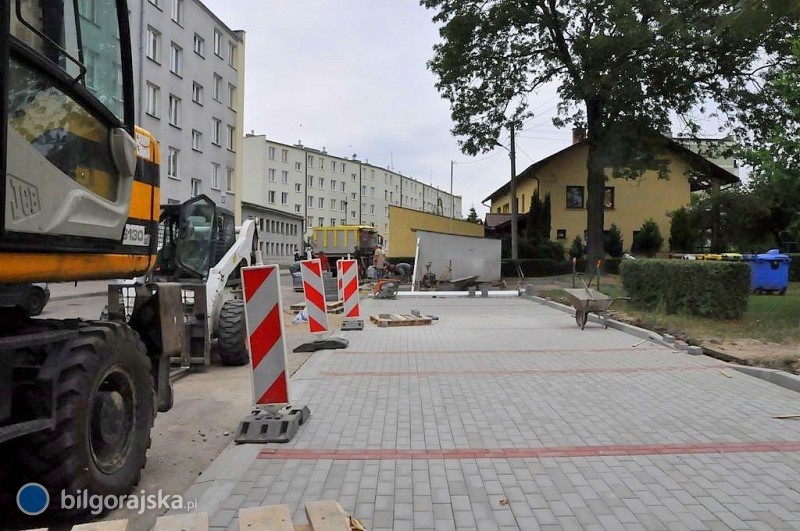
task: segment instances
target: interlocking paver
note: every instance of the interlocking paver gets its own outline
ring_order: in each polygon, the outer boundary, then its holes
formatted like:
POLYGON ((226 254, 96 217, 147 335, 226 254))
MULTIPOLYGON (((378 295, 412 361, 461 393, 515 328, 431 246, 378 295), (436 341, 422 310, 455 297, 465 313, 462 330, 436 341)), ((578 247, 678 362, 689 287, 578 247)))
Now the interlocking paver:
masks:
POLYGON ((581 332, 567 314, 521 299, 422 299, 363 302, 365 312, 408 313, 409 306, 441 317, 431 326, 378 329, 369 325, 362 331, 346 333, 351 345, 345 350, 317 352, 295 376, 298 382, 310 381, 293 400, 310 406, 313 415, 290 444, 265 446, 277 452, 274 459, 257 459, 211 518, 221 530, 235 523, 235 508, 258 503, 289 503, 299 524, 304 521, 304 502, 325 498, 336 499, 371 529, 687 529, 747 528, 758 529, 800 529, 800 446, 784 446, 800 439, 797 424, 775 421, 770 414, 796 408, 797 394, 736 372, 731 379, 719 375, 720 362, 703 356, 689 356, 636 339, 592 324, 581 332), (317 451, 326 455, 282 455, 289 451, 317 451), (783 443, 771 452, 755 443, 783 443), (397 450, 422 451, 414 457, 395 454, 397 450), (532 456, 523 453, 539 448, 550 452, 532 456))

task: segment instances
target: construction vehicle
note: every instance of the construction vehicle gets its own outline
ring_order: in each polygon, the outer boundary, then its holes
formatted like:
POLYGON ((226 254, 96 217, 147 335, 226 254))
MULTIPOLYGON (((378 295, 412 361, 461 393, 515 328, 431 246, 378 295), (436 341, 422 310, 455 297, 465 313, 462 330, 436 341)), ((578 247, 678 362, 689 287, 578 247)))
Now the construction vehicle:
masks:
MULTIPOLYGON (((185 326, 183 347, 179 356, 174 356, 171 363, 185 369, 194 365, 210 365, 212 341, 216 340, 217 352, 225 365, 244 365, 250 361, 246 343, 246 333, 240 271, 241 267, 253 264, 257 245, 256 219, 246 219, 236 234, 233 212, 219 207, 206 195, 199 195, 181 204, 162 205, 158 234, 158 256, 155 268, 143 279, 145 283, 180 283, 185 326)), ((125 321, 134 306, 135 290, 128 284, 111 285, 108 312, 109 319, 125 321)))
MULTIPOLYGON (((0 0, 0 102, 0 284, 8 285, 140 277, 155 265, 159 207, 159 150, 154 137, 134 126, 134 93, 127 3, 123 0, 96 2, 65 2, 61 0, 0 0)), ((166 283, 136 286, 136 302, 127 322, 33 319, 18 308, 0 307, 0 505, 13 507, 18 488, 31 481, 46 487, 51 503, 44 516, 61 510, 57 501, 62 492, 110 496, 127 494, 140 479, 156 411, 168 411, 172 404, 168 359, 181 351, 183 332, 180 285, 166 283)), ((3 525, 20 511, 4 511, 3 525)))
POLYGON ((368 225, 340 225, 329 227, 313 227, 310 245, 314 254, 324 253, 328 258, 332 272, 335 276, 336 268, 335 263, 340 259, 350 256, 355 258, 356 252, 361 260, 360 269, 366 269, 372 262, 372 257, 376 246, 383 243, 383 239, 375 227, 368 225))

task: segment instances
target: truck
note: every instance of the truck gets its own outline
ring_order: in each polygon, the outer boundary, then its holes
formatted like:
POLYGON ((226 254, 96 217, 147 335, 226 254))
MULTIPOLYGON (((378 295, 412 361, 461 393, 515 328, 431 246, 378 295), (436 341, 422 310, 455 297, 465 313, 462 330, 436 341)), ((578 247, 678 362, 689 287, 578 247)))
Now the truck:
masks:
POLYGON ((371 264, 374 251, 377 245, 383 245, 383 238, 378 232, 376 228, 370 225, 339 225, 328 227, 313 227, 310 245, 313 253, 324 253, 328 258, 334 276, 336 272, 335 262, 350 255, 353 259, 357 253, 361 260, 360 269, 365 269, 371 264))

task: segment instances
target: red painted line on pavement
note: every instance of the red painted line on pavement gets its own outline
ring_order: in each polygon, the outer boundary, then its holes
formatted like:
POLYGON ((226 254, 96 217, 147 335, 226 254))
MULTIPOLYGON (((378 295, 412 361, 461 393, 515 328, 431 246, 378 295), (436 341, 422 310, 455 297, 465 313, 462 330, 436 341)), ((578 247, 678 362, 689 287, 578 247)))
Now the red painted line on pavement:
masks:
POLYGON ((694 444, 607 445, 567 447, 509 448, 492 449, 484 448, 417 450, 376 449, 353 450, 265 448, 260 452, 258 458, 263 459, 280 459, 313 460, 325 459, 342 460, 396 460, 471 459, 482 458, 499 459, 522 458, 571 457, 591 457, 637 455, 670 455, 687 454, 800 452, 800 441, 762 441, 760 442, 725 442, 694 444))
POLYGON ((354 371, 350 372, 322 371, 321 375, 335 377, 370 376, 376 377, 411 376, 423 377, 434 376, 483 375, 537 375, 570 374, 636 373, 701 371, 714 369, 729 368, 729 364, 715 364, 700 366, 671 366, 636 368, 588 368, 566 369, 530 369, 508 370, 439 370, 417 371, 354 371))
MULTIPOLYGON (((402 350, 380 351, 357 351, 335 350, 330 353, 336 355, 399 355, 418 354, 422 355, 433 354, 485 354, 489 355, 504 354, 536 354, 559 353, 583 353, 587 354, 602 353, 617 353, 642 351, 642 347, 636 348, 629 347, 617 348, 596 348, 589 347, 582 349, 571 348, 539 349, 505 349, 491 350, 485 349, 435 350, 402 350)), ((672 352, 667 349, 666 352, 672 352)), ((664 350, 660 346, 659 349, 664 350)))

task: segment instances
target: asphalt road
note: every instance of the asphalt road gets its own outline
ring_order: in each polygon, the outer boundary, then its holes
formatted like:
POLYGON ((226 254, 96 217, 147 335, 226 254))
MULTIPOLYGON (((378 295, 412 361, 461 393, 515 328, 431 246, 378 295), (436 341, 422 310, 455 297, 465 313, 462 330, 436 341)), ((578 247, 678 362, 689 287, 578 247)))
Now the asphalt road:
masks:
MULTIPOLYGON (((234 367, 213 366, 199 369, 173 383, 175 398, 172 411, 158 414, 152 432, 152 445, 149 451, 147 464, 135 493, 143 490, 148 494, 157 494, 159 490, 168 495, 180 495, 193 484, 199 474, 232 442, 233 434, 240 420, 249 413, 252 402, 252 393, 249 366, 234 367)), ((294 347, 312 338, 305 325, 292 325, 289 305, 302 301, 304 295, 293 291, 289 274, 282 271, 281 278, 289 372, 293 374, 311 355, 306 353, 291 353, 294 347)), ((40 317, 55 319, 73 318, 98 319, 106 303, 106 294, 66 299, 51 300, 40 317)), ((134 511, 120 510, 114 511, 105 516, 104 520, 130 518, 129 531, 149 530, 158 516, 166 511, 155 509, 138 514, 134 511)), ((332 326, 339 322, 332 319, 332 326)))

